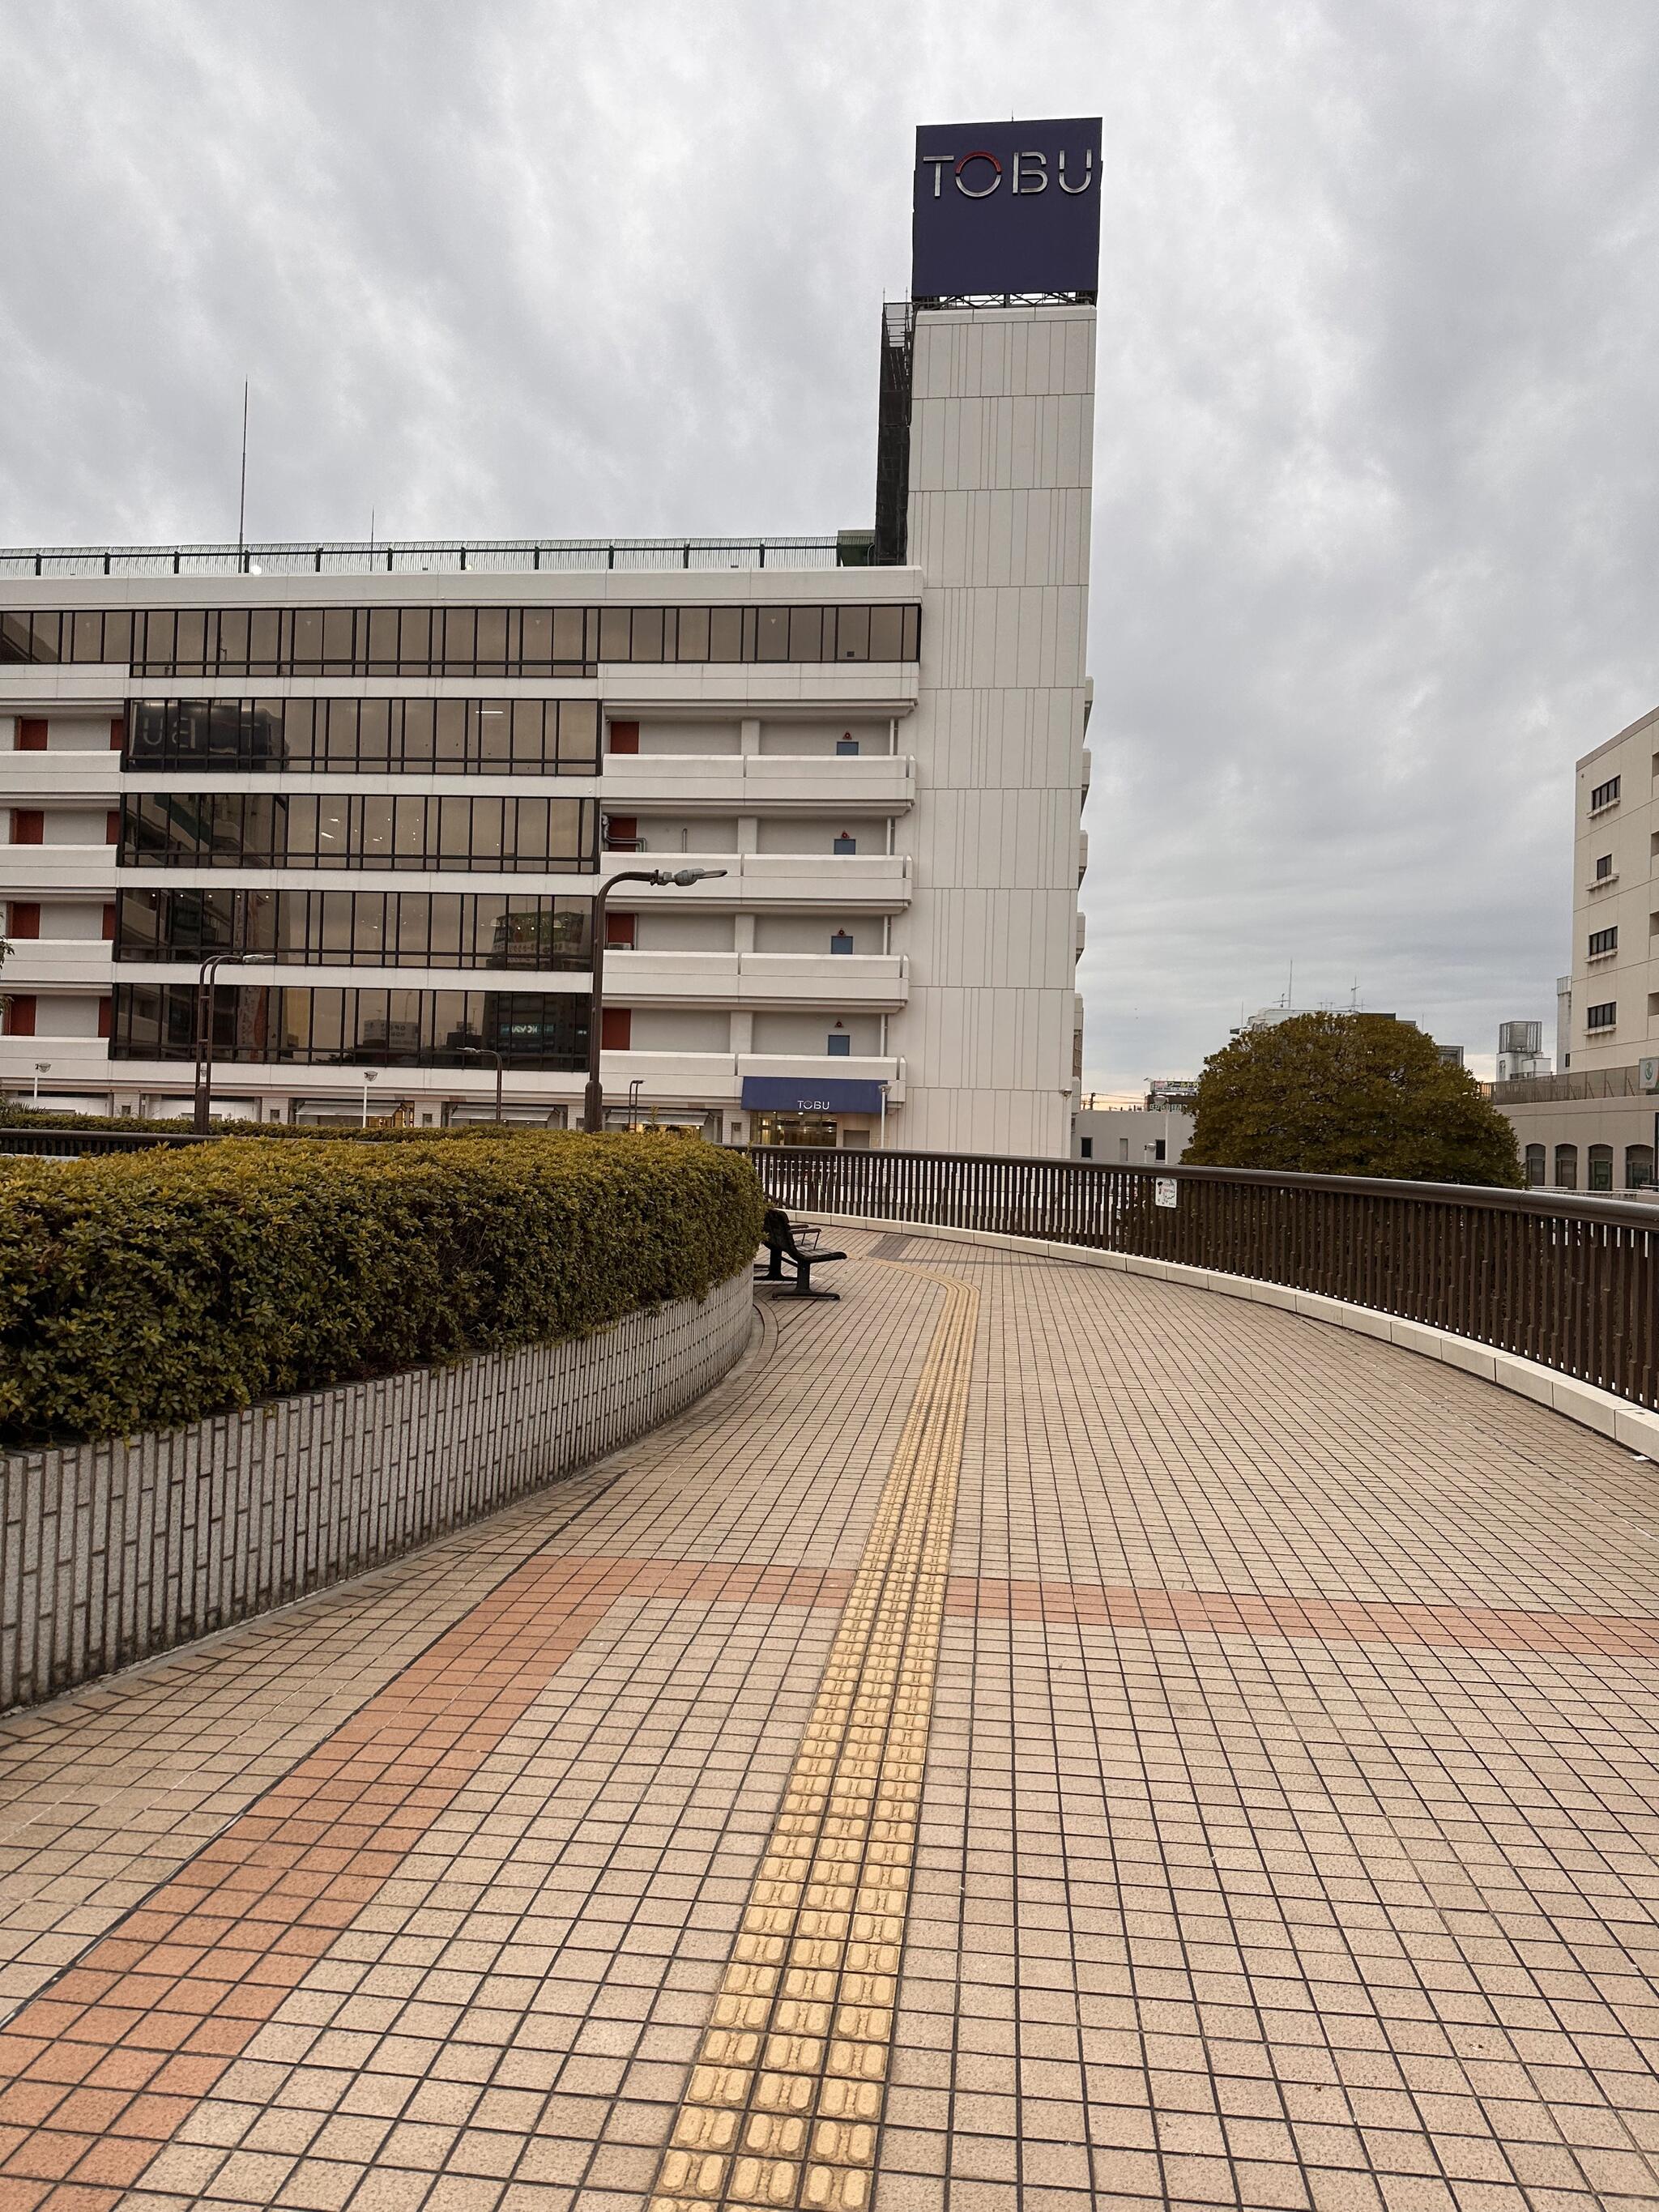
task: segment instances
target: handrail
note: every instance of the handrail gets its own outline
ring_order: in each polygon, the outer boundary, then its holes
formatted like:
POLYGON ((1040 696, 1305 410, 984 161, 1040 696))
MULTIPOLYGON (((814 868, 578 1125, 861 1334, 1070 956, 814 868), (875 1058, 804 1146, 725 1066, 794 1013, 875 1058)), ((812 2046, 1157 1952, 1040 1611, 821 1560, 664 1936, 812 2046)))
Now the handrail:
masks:
POLYGON ((935 1152, 753 1147, 747 1152, 771 1196, 801 1211, 975 1230, 1114 1252, 1273 1283, 1434 1327, 1536 1362, 1648 1408, 1659 1407, 1659 1209, 1641 1201, 1575 1194, 1271 1171, 935 1152))

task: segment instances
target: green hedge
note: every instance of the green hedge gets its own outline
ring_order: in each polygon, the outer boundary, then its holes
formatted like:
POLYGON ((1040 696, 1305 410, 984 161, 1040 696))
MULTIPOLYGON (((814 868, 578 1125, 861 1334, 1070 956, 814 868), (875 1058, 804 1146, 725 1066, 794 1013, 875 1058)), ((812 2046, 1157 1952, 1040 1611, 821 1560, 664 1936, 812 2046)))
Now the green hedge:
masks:
POLYGON ((750 1262, 759 1238, 763 1194, 744 1160, 699 1141, 494 1132, 376 1144, 317 1138, 275 1146, 252 1139, 76 1161, 0 1159, 0 1446, 13 1448, 161 1430, 280 1395, 491 1350, 590 1332, 641 1308, 705 1292, 750 1262))

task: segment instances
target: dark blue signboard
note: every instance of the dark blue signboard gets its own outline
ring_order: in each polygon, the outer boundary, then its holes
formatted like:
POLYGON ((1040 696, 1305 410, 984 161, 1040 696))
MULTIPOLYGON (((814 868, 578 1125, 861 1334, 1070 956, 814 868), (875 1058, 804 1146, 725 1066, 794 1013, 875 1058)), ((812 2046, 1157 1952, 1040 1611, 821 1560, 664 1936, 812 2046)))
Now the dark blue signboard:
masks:
POLYGON ((743 1079, 741 1102, 745 1109, 810 1113, 879 1112, 884 1087, 881 1081, 820 1078, 804 1080, 749 1076, 743 1079))
POLYGON ((1097 118, 964 124, 919 128, 914 191, 912 296, 917 298, 1096 291, 1098 268, 1101 120, 1097 118))

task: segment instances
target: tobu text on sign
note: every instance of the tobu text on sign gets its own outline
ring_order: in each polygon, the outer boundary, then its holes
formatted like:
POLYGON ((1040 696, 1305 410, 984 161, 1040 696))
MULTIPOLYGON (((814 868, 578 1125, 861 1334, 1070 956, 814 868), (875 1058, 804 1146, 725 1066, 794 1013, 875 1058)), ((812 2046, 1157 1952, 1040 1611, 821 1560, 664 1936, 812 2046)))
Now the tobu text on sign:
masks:
POLYGON ((1094 118, 923 126, 918 130, 914 188, 912 295, 915 298, 1094 292, 1097 285, 1101 121, 1094 118))

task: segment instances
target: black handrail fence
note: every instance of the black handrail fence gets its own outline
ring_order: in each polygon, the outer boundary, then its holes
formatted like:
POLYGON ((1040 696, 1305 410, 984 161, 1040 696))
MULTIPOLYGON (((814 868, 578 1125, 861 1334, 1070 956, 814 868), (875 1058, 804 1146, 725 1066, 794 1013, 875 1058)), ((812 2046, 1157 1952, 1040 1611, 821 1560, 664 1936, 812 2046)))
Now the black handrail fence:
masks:
POLYGON ((1212 1270, 1346 1301, 1518 1355, 1648 1408, 1659 1407, 1659 1206, 1640 1201, 1476 1187, 1225 1169, 1164 1167, 912 1152, 752 1147, 748 1153, 769 1194, 787 1209, 1029 1237, 1212 1270))

